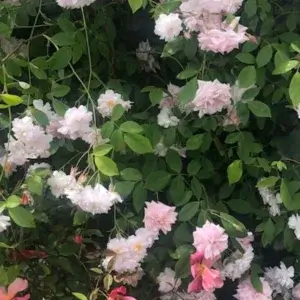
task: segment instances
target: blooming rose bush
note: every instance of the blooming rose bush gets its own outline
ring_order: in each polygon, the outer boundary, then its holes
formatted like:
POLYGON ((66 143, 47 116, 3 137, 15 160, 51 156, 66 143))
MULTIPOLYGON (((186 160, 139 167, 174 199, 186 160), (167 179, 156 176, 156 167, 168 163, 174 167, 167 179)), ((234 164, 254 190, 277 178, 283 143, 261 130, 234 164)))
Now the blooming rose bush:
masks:
POLYGON ((42 0, 5 0, 0 3, 0 110, 0 193, 0 300, 27 299, 133 300, 137 299, 194 300, 234 299, 243 300, 300 299, 299 261, 300 229, 299 125, 300 109, 300 67, 299 1, 237 0, 164 0, 160 1, 42 0))

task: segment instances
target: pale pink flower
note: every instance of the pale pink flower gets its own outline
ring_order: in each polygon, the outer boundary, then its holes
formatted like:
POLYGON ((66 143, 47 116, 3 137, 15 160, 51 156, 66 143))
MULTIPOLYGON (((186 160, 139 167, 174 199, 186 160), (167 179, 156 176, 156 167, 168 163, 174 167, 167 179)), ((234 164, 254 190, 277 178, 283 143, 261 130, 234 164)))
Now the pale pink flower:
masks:
POLYGON ((200 13, 198 13, 194 11, 189 11, 190 9, 188 6, 188 2, 183 2, 180 7, 183 12, 184 19, 184 23, 186 26, 189 32, 206 32, 213 29, 221 29, 222 27, 222 15, 218 14, 211 14, 206 12, 200 13))
POLYGON ((176 101, 171 97, 167 96, 168 97, 163 98, 160 103, 159 107, 161 108, 166 107, 168 108, 172 108, 176 105, 176 101))
POLYGON ((254 237, 252 232, 248 232, 246 237, 242 238, 236 238, 236 239, 243 248, 245 250, 249 248, 250 247, 252 247, 251 243, 254 241, 254 237))
POLYGON ((198 251, 203 252, 205 259, 213 259, 219 256, 222 252, 228 248, 228 236, 225 231, 222 227, 213 223, 206 221, 202 228, 198 228, 194 231, 193 235, 194 239, 194 243, 193 244, 198 251))
POLYGON ((223 123, 223 126, 233 125, 238 126, 240 123, 240 121, 236 108, 232 106, 229 106, 227 109, 227 113, 226 118, 223 123))
POLYGON ((178 292, 177 295, 180 296, 176 299, 191 300, 216 300, 216 296, 212 293, 209 293, 203 290, 201 292, 197 293, 190 293, 188 294, 184 292, 178 292))
POLYGON ((125 295, 127 294, 127 290, 125 286, 119 286, 121 287, 114 288, 109 294, 107 299, 110 300, 136 300, 135 298, 125 295))
POLYGON ((130 285, 134 287, 136 287, 138 283, 139 280, 143 277, 144 273, 144 271, 140 268, 139 268, 133 273, 126 273, 122 274, 119 276, 117 276, 118 280, 119 278, 123 284, 130 285))
POLYGON ((80 8, 86 6, 88 6, 97 0, 56 0, 59 6, 63 7, 64 8, 68 8, 72 9, 76 8, 80 8))
POLYGON ((160 202, 150 201, 152 202, 146 202, 145 214, 144 221, 145 227, 150 230, 156 232, 160 230, 165 234, 171 230, 171 225, 175 223, 176 222, 177 214, 175 211, 175 207, 171 207, 164 204, 160 202))
POLYGON ((155 31, 154 29, 155 34, 159 36, 161 40, 162 39, 168 42, 173 40, 179 35, 182 30, 182 22, 178 14, 172 13, 168 15, 164 14, 160 14, 158 18, 155 23, 155 31))
POLYGON ((28 294, 22 297, 15 297, 18 293, 23 291, 27 289, 28 287, 28 281, 24 279, 24 280, 20 278, 17 278, 9 285, 7 291, 4 287, 0 287, 0 300, 28 300, 30 299, 30 295, 28 294))
MULTIPOLYGON (((216 14, 220 14, 229 13, 234 14, 242 4, 243 0, 200 0, 202 1, 196 0, 187 0, 189 1, 184 1, 185 7, 189 7, 190 11, 194 11, 198 13, 209 12, 207 13, 216 14)), ((182 10, 181 6, 180 9, 182 10)))
POLYGON ((294 300, 300 300, 300 283, 299 283, 293 288, 292 293, 292 294, 294 298, 294 300))
POLYGON ((225 30, 217 29, 213 29, 206 32, 201 32, 198 36, 198 40, 201 50, 207 51, 211 51, 217 53, 223 53, 221 54, 229 53, 235 49, 238 49, 240 44, 241 44, 248 40, 244 29, 237 32, 229 28, 225 30))
POLYGON ((259 291, 255 290, 251 283, 249 279, 247 279, 241 282, 238 286, 236 295, 234 297, 238 300, 247 300, 251 299, 260 300, 272 300, 272 291, 268 283, 262 278, 261 277, 261 281, 263 286, 263 291, 261 292, 257 292, 259 291))
POLYGON ((211 115, 221 111, 231 105, 231 89, 229 84, 224 84, 220 83, 216 78, 214 81, 202 81, 198 80, 198 89, 195 97, 192 102, 191 102, 193 106, 193 110, 198 112, 200 119, 203 115, 207 114, 211 115))
POLYGON ((177 290, 181 284, 181 279, 176 277, 175 271, 174 271, 170 268, 167 267, 163 272, 161 272, 157 278, 157 281, 159 285, 158 291, 162 293, 166 293, 177 290))
POLYGON ((197 292, 204 290, 209 293, 213 292, 216 288, 220 288, 223 286, 223 282, 221 274, 219 270, 212 269, 212 266, 215 261, 213 260, 208 260, 204 258, 203 252, 197 252, 192 254, 190 259, 191 269, 191 273, 194 279, 188 286, 188 293, 197 292))

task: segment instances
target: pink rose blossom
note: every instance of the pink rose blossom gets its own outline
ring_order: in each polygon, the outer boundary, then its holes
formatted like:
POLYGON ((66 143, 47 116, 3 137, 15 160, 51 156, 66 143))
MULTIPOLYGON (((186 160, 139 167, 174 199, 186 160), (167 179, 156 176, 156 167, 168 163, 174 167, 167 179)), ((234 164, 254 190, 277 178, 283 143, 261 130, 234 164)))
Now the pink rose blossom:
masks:
POLYGON ((146 204, 144 222, 146 228, 152 231, 157 231, 162 230, 165 234, 171 230, 171 225, 175 223, 176 221, 177 214, 175 211, 175 207, 171 207, 159 202, 151 201, 153 202, 146 202, 146 204))
POLYGON ((294 298, 294 300, 300 300, 300 283, 299 283, 293 288, 292 293, 292 294, 294 298))
POLYGON ((184 19, 184 23, 186 26, 189 32, 206 32, 213 29, 221 29, 222 27, 222 15, 218 14, 212 14, 205 12, 198 14, 194 12, 184 12, 185 4, 186 6, 187 2, 183 2, 185 3, 182 3, 181 7, 183 11, 184 19))
POLYGON ((121 287, 114 288, 109 294, 107 299, 110 300, 136 300, 135 298, 128 296, 126 296, 127 292, 127 290, 125 286, 119 286, 121 287))
POLYGON ((0 287, 0 300, 29 300, 31 295, 27 294, 25 296, 19 297, 15 297, 18 293, 23 291, 27 289, 28 287, 28 281, 20 278, 17 278, 9 285, 7 291, 4 287, 0 287))
POLYGON ((246 237, 242 238, 238 238, 236 239, 243 248, 245 250, 249 248, 250 247, 252 247, 251 243, 254 241, 254 237, 252 232, 248 232, 246 237))
POLYGON ((201 50, 207 51, 211 51, 217 53, 223 53, 221 54, 229 53, 235 49, 238 49, 240 44, 248 40, 247 35, 246 37, 245 31, 236 32, 231 29, 222 30, 218 29, 213 29, 206 32, 201 32, 198 36, 198 40, 201 50))
POLYGON ((196 0, 188 0, 183 2, 183 3, 180 7, 181 11, 183 9, 182 6, 183 6, 185 10, 189 9, 189 11, 199 13, 208 12, 212 14, 218 14, 229 13, 234 14, 239 8, 242 4, 243 0, 200 0, 202 1, 196 0))
POLYGON ((231 102, 231 89, 229 84, 224 84, 220 83, 216 78, 214 81, 198 81, 198 89, 195 97, 191 103, 194 107, 193 110, 199 112, 200 119, 203 115, 207 114, 211 115, 221 111, 226 107, 230 106, 231 102))
POLYGON ((194 243, 193 244, 198 251, 203 252, 205 259, 214 259, 218 257, 222 252, 228 248, 228 236, 222 227, 213 223, 207 221, 202 228, 198 228, 194 231, 193 235, 194 239, 194 243))
POLYGON ((212 293, 209 293, 203 290, 201 292, 197 293, 190 293, 188 294, 184 292, 179 292, 177 293, 178 297, 177 299, 190 300, 216 300, 216 296, 212 293))
POLYGON ((235 296, 236 300, 247 300, 251 299, 260 300, 272 300, 272 291, 268 283, 262 278, 261 277, 261 281, 263 286, 263 290, 261 293, 254 289, 249 279, 243 281, 238 285, 237 292, 235 296))
POLYGON ((192 254, 190 259, 191 267, 191 273, 194 279, 188 286, 188 293, 197 292, 204 290, 209 293, 213 292, 215 288, 221 288, 223 285, 223 281, 221 276, 221 272, 218 270, 212 269, 212 266, 215 260, 208 260, 204 258, 203 252, 197 252, 192 254))

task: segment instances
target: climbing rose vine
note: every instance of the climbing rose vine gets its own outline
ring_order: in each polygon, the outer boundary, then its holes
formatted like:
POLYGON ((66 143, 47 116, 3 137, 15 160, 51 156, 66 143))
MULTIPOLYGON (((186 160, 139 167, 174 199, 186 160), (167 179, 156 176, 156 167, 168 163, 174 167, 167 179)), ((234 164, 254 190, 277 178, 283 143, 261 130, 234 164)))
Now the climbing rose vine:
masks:
POLYGON ((145 1, 67 0, 6 0, 0 2, 0 139, 0 300, 29 299, 131 300, 148 299, 175 300, 213 300, 217 299, 258 300, 285 299, 300 300, 300 240, 300 154, 299 150, 300 82, 300 2, 295 0, 178 0, 145 1))

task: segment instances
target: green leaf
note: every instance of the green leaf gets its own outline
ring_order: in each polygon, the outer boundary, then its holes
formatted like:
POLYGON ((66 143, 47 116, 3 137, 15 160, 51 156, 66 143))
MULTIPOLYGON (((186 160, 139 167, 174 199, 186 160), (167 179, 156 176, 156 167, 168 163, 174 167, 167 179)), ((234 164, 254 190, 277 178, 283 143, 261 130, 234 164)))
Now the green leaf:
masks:
POLYGON ((71 45, 75 43, 75 35, 71 33, 59 32, 61 33, 58 33, 51 38, 54 43, 58 46, 67 46, 71 45))
POLYGON ((33 215, 23 207, 19 206, 20 207, 10 208, 9 210, 9 214, 11 218, 18 226, 26 228, 35 228, 35 224, 33 215))
POLYGON ((138 133, 143 132, 143 128, 137 123, 132 121, 127 121, 123 123, 122 123, 120 127, 120 130, 124 132, 131 133, 138 133))
POLYGON ((70 87, 68 86, 58 84, 54 83, 53 82, 51 92, 54 97, 62 97, 66 95, 70 92, 70 87))
POLYGON ((294 246, 296 241, 294 232, 287 225, 284 230, 283 236, 284 243, 284 247, 285 245, 286 250, 290 252, 293 251, 294 246))
POLYGON ((189 176, 193 176, 197 175, 197 174, 200 170, 201 169, 201 165, 199 161, 195 159, 191 160, 193 161, 190 161, 187 167, 187 171, 189 175, 189 176))
POLYGON ((183 71, 179 73, 176 77, 176 78, 184 80, 185 79, 191 78, 191 77, 195 76, 198 72, 200 70, 193 68, 189 67, 187 68, 183 71))
POLYGON ((132 197, 133 197, 133 206, 136 212, 139 213, 140 213, 145 204, 145 202, 147 198, 147 190, 143 188, 143 184, 142 183, 138 183, 140 184, 136 185, 135 189, 134 189, 132 197))
POLYGON ((154 171, 149 174, 146 180, 145 187, 145 188, 154 192, 157 192, 165 188, 168 184, 171 178, 171 174, 168 173, 164 171, 159 171, 161 170, 157 171, 154 171))
POLYGON ((258 68, 260 68, 268 64, 272 58, 273 53, 272 46, 269 44, 260 49, 260 50, 257 55, 256 60, 256 61, 258 68))
POLYGON ((65 114, 65 112, 70 108, 67 105, 60 101, 55 99, 52 100, 53 107, 55 111, 59 116, 63 117, 65 114))
POLYGON ((116 121, 120 119, 123 115, 125 111, 125 110, 122 105, 118 104, 113 108, 113 109, 112 113, 111 118, 112 121, 116 121))
POLYGON ((235 160, 229 165, 227 169, 227 173, 229 184, 232 184, 238 182, 241 178, 243 174, 243 164, 241 160, 235 160))
POLYGON ((104 123, 101 129, 101 133, 103 138, 109 138, 113 132, 114 128, 114 123, 113 121, 109 121, 105 123, 104 123))
POLYGON ((8 197, 6 201, 6 204, 5 204, 7 208, 12 208, 16 207, 20 205, 20 197, 15 195, 12 195, 8 197))
POLYGON ((243 68, 239 74, 238 76, 239 86, 242 88, 247 88, 256 83, 256 71, 254 67, 255 66, 248 66, 244 68, 243 68))
POLYGON ((243 63, 248 64, 254 64, 255 62, 255 58, 252 54, 248 53, 240 53, 236 55, 236 58, 243 63))
POLYGON ((114 281, 114 279, 112 275, 110 274, 108 274, 104 276, 103 281, 103 285, 105 289, 105 290, 109 290, 114 281))
POLYGON ((156 87, 150 86, 148 86, 144 88, 143 87, 142 92, 149 92, 149 97, 152 104, 154 105, 158 104, 162 100, 163 96, 164 93, 162 89, 156 87))
POLYGON ((247 105, 245 104, 247 103, 239 102, 238 102, 236 106, 237 111, 239 119, 240 119, 241 123, 245 125, 245 123, 246 125, 249 119, 249 110, 247 105))
POLYGON ((184 178, 180 175, 178 175, 172 180, 169 191, 172 202, 177 206, 186 204, 189 200, 186 196, 185 198, 185 187, 184 178))
POLYGON ((122 131, 118 129, 114 131, 111 136, 110 139, 111 144, 114 146, 114 150, 117 151, 124 151, 126 147, 124 140, 124 137, 122 132, 120 132, 122 131))
POLYGON ((166 44, 165 45, 163 49, 162 55, 160 56, 165 57, 171 56, 178 52, 180 50, 184 48, 185 40, 186 39, 182 36, 178 36, 178 37, 171 41, 166 44))
POLYGON ((127 169, 123 169, 120 173, 121 177, 125 180, 132 181, 141 181, 142 179, 142 175, 139 170, 132 168, 125 168, 127 169))
POLYGON ((181 88, 179 95, 179 102, 182 104, 186 104, 193 100, 194 99, 198 88, 198 85, 197 78, 195 77, 189 81, 186 85, 181 88))
POLYGON ((31 108, 30 110, 32 115, 36 122, 43 126, 45 126, 49 125, 49 120, 46 114, 43 112, 35 108, 31 108))
POLYGON ((245 13, 247 14, 248 18, 250 18, 256 15, 257 9, 257 1, 255 0, 248 0, 247 2, 246 0, 245 7, 245 13))
POLYGON ((258 117, 270 117, 271 119, 271 112, 269 106, 264 103, 260 101, 254 101, 248 102, 248 107, 251 112, 258 117))
POLYGON ((0 22, 0 35, 2 35, 8 38, 10 35, 12 31, 12 29, 6 24, 2 22, 0 22))
POLYGON ((6 104, 10 106, 16 106, 22 103, 23 103, 23 99, 20 97, 16 95, 4 94, 0 94, 0 97, 2 101, 6 104))
POLYGON ((300 199, 297 193, 295 196, 295 194, 291 188, 291 186, 286 179, 282 179, 280 189, 280 196, 284 205, 288 211, 294 211, 300 209, 300 199))
POLYGON ((198 134, 196 135, 195 135, 191 137, 187 140, 186 149, 189 150, 195 150, 199 149, 203 142, 204 136, 204 134, 198 134))
POLYGON ((251 267, 251 273, 250 278, 252 286, 259 292, 262 293, 263 291, 263 286, 259 276, 259 271, 260 269, 258 265, 254 264, 251 267))
POLYGON ((129 4, 133 13, 134 13, 139 9, 142 7, 143 3, 143 1, 141 0, 129 0, 129 4))
POLYGON ((120 181, 115 184, 115 190, 122 198, 126 198, 129 194, 130 195, 134 187, 135 183, 136 182, 128 181, 120 181))
POLYGON ((198 212, 199 211, 200 203, 196 201, 195 202, 191 202, 187 204, 183 207, 182 208, 179 213, 178 219, 181 221, 188 221, 192 219, 198 212))
POLYGON ((0 282, 1 286, 6 286, 8 283, 8 276, 6 271, 2 265, 0 268, 0 282))
POLYGON ((34 64, 30 62, 29 65, 30 70, 34 75, 36 77, 39 79, 44 80, 42 79, 47 79, 47 74, 41 69, 34 64))
POLYGON ((80 293, 74 292, 72 293, 77 299, 82 300, 88 300, 88 298, 84 295, 80 293))
POLYGON ((185 255, 189 255, 193 253, 194 251, 194 250, 193 246, 187 244, 181 245, 175 249, 177 250, 169 255, 176 260, 180 259, 181 256, 185 255))
POLYGON ((257 182, 257 187, 262 188, 267 188, 274 187, 276 183, 279 179, 278 177, 272 176, 268 176, 270 177, 260 179, 258 183, 257 182))
POLYGON ((272 74, 275 75, 283 74, 286 73, 295 68, 299 65, 299 61, 294 60, 290 60, 288 61, 284 61, 279 64, 275 69, 272 74))
POLYGON ((72 33, 76 31, 76 28, 74 24, 70 21, 61 15, 58 19, 57 22, 59 26, 63 31, 68 33, 72 33))
POLYGON ((95 163, 99 171, 105 175, 110 176, 110 177, 115 176, 119 174, 118 168, 116 164, 111 158, 104 156, 97 156, 99 157, 95 157, 95 163))
POLYGON ((49 61, 50 66, 52 70, 58 70, 63 69, 68 65, 71 60, 72 56, 72 50, 68 47, 64 47, 60 49, 53 54, 49 61))
POLYGON ((232 216, 222 212, 220 214, 220 218, 223 226, 226 231, 230 236, 237 237, 245 237, 246 233, 247 235, 247 230, 244 225, 243 223, 242 223, 232 216))
POLYGON ((32 194, 35 194, 39 196, 42 196, 43 192, 43 182, 41 177, 37 175, 33 175, 35 176, 30 176, 27 181, 27 185, 29 190, 32 194))
POLYGON ((176 172, 176 173, 180 173, 182 169, 182 161, 180 156, 176 151, 170 150, 167 153, 166 157, 166 161, 170 169, 176 172))
POLYGON ((230 207, 231 210, 240 214, 248 214, 252 212, 253 210, 249 203, 247 201, 240 199, 232 199, 225 203, 230 207))
POLYGON ((176 277, 181 278, 185 278, 189 276, 190 274, 190 257, 189 253, 184 254, 186 255, 182 255, 176 263, 175 268, 176 277))
POLYGON ((203 193, 203 187, 199 180, 195 177, 194 176, 191 182, 191 186, 193 193, 196 197, 199 201, 203 193))
POLYGON ((153 153, 153 150, 152 146, 149 140, 145 137, 141 135, 137 134, 131 134, 127 133, 129 134, 125 134, 124 138, 125 142, 130 149, 135 152, 139 154, 153 153))
POLYGON ((97 146, 94 148, 93 155, 96 156, 103 156, 109 153, 113 148, 113 146, 109 144, 105 144, 97 146))
POLYGON ((294 107, 298 106, 300 103, 300 73, 298 72, 296 72, 293 77, 290 84, 289 89, 289 95, 291 99, 292 103, 294 107))
POLYGON ((87 221, 88 217, 88 213, 87 213, 83 211, 76 211, 74 215, 73 222, 73 226, 78 226, 83 224, 87 221))
POLYGON ((162 100, 163 96, 163 90, 157 88, 150 90, 149 96, 150 100, 153 105, 157 104, 162 100))
POLYGON ((262 241, 263 247, 265 247, 269 244, 271 244, 275 237, 275 227, 273 222, 270 217, 266 223, 265 222, 264 229, 262 237, 262 241))

